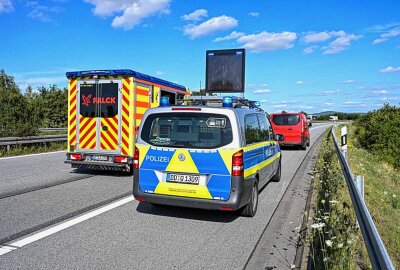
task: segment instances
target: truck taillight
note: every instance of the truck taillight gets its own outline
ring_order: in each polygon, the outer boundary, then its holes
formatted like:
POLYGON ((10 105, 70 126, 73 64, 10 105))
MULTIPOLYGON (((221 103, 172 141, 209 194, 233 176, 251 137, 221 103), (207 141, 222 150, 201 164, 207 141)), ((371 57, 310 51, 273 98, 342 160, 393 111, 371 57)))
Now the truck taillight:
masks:
POLYGON ((241 150, 237 152, 232 156, 232 176, 242 176, 243 174, 244 169, 243 164, 244 164, 243 160, 243 156, 244 154, 243 150, 241 150))
POLYGON ((80 154, 71 154, 70 157, 71 160, 81 161, 82 159, 82 155, 80 154))
POLYGON ((126 157, 121 156, 117 156, 114 158, 114 162, 119 163, 126 163, 128 162, 128 158, 126 157))
POLYGON ((139 167, 139 150, 136 146, 135 148, 134 155, 133 165, 134 169, 138 169, 139 167))

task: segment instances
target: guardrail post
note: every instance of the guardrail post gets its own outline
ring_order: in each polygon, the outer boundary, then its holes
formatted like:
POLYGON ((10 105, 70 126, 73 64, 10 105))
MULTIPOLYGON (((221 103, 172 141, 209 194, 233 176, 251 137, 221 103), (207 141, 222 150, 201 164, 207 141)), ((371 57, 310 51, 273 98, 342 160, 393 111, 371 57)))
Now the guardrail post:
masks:
POLYGON ((360 175, 356 175, 355 179, 354 179, 356 183, 357 188, 360 193, 360 194, 364 199, 364 176, 360 175))
POLYGON ((10 145, 7 145, 7 152, 11 151, 10 150, 10 145))

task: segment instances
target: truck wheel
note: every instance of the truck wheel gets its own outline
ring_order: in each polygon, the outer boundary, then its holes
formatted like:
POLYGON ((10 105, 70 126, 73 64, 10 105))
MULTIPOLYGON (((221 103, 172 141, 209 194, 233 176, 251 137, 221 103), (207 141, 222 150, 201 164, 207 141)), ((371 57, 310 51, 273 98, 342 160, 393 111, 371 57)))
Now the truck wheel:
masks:
POLYGON ((281 179, 281 160, 279 160, 279 163, 278 168, 275 174, 272 178, 271 181, 275 182, 279 182, 281 179))
POLYGON ((258 206, 258 189, 257 182, 255 181, 252 187, 251 195, 249 203, 242 209, 241 214, 243 216, 248 217, 252 217, 256 214, 258 206))
POLYGON ((308 138, 307 141, 307 145, 309 148, 310 144, 310 138, 308 138))

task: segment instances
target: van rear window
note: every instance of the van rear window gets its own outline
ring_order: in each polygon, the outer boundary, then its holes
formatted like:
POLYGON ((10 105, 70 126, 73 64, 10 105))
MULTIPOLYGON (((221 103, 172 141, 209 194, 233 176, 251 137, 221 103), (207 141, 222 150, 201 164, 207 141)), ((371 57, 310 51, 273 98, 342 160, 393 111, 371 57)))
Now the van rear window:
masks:
POLYGON ((141 139, 151 145, 156 146, 180 148, 191 148, 210 149, 224 146, 232 142, 233 138, 231 124, 228 117, 219 114, 199 113, 174 113, 166 113, 152 114, 147 117, 144 124, 140 135, 141 139))
POLYGON ((274 124, 279 125, 295 125, 299 123, 300 121, 300 115, 296 114, 285 114, 281 115, 274 115, 272 120, 274 124))

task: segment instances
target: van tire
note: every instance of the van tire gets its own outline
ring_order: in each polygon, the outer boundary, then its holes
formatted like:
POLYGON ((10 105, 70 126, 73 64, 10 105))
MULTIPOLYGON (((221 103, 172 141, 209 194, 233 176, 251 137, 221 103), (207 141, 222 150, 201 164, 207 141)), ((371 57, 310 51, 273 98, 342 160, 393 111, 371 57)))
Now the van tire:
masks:
POLYGON ((281 179, 281 160, 279 160, 279 163, 277 171, 273 177, 272 176, 271 181, 275 182, 279 182, 281 179))
POLYGON ((241 210, 241 215, 247 217, 254 217, 257 211, 258 205, 258 194, 259 196, 258 186, 256 181, 254 181, 251 192, 250 199, 249 203, 241 210))
POLYGON ((309 148, 310 144, 310 139, 308 137, 307 141, 307 145, 309 148))

